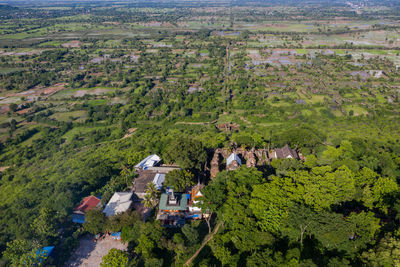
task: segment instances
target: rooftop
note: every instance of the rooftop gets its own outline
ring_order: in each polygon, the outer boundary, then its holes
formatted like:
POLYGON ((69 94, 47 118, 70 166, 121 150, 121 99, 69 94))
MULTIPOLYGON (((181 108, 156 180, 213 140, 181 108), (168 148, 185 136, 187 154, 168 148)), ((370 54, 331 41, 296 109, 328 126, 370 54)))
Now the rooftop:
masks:
POLYGON ((161 159, 158 155, 154 154, 147 157, 140 162, 136 165, 135 166, 136 169, 145 169, 149 167, 152 167, 159 163, 161 160, 161 159))
POLYGON ((232 153, 227 159, 226 161, 226 165, 230 165, 233 161, 236 161, 239 165, 243 164, 241 162, 241 160, 237 154, 236 153, 232 153))
POLYGON ((106 215, 107 216, 113 216, 117 214, 122 213, 128 210, 133 202, 131 200, 133 193, 129 192, 116 192, 112 197, 108 203, 103 211, 106 215))
POLYGON ((297 151, 295 149, 291 149, 288 145, 286 145, 282 148, 275 149, 276 154, 276 158, 292 158, 299 159, 299 157, 297 151))
POLYGON ((149 170, 145 170, 140 172, 138 177, 133 181, 133 191, 137 193, 145 193, 146 188, 147 190, 147 185, 154 180, 157 173, 149 170))
POLYGON ((159 207, 160 210, 179 210, 183 211, 187 210, 187 206, 188 196, 187 194, 183 194, 175 193, 174 195, 176 200, 176 204, 172 204, 170 200, 171 200, 171 195, 167 194, 168 193, 163 193, 160 198, 159 207))
POLYGON ((96 207, 100 204, 100 199, 94 196, 87 196, 89 197, 85 197, 79 205, 74 209, 74 213, 85 213, 90 210, 96 207))
POLYGON ((157 173, 154 178, 153 181, 153 182, 158 190, 160 190, 162 187, 165 180, 165 174, 163 174, 157 173))

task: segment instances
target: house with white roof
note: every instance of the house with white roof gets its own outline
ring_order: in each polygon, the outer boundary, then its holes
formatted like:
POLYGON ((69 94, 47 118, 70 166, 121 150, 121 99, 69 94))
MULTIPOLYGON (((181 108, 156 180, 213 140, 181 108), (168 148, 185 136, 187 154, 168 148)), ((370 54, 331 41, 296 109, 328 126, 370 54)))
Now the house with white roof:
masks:
POLYGON ((126 212, 131 206, 132 202, 131 198, 132 198, 133 193, 129 192, 115 192, 114 194, 106 206, 103 211, 107 217, 116 215, 122 213, 126 212))
POLYGON ((135 164, 135 169, 136 171, 145 170, 149 168, 149 167, 153 167, 157 165, 161 160, 161 159, 158 155, 154 154, 147 157, 140 162, 136 165, 135 164))
POLYGON ((239 157, 236 153, 233 153, 227 158, 226 163, 226 169, 229 170, 234 170, 238 168, 242 165, 241 159, 239 157))

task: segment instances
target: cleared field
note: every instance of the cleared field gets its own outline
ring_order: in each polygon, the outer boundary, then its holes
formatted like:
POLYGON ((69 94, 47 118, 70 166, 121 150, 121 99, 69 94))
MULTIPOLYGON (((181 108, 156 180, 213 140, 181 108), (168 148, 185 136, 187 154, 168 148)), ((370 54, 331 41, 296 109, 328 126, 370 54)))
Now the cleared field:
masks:
POLYGON ((50 97, 50 99, 56 99, 72 97, 78 98, 87 95, 103 95, 114 91, 119 88, 96 87, 92 87, 94 88, 87 88, 67 89, 58 92, 50 97))
POLYGON ((86 118, 86 111, 78 110, 77 111, 65 112, 56 113, 49 117, 59 121, 63 121, 65 122, 72 121, 83 122, 86 118))

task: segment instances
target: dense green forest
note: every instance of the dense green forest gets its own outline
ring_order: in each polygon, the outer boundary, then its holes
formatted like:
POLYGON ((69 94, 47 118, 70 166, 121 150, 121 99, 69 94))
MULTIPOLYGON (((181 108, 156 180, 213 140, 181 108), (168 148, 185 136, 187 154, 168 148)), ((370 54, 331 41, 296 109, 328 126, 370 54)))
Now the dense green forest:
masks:
POLYGON ((99 233, 120 231, 126 250, 113 249, 103 257, 103 266, 400 266, 400 70, 400 5, 395 1, 250 1, 155 1, 37 2, 14 1, 0 5, 0 200, 0 266, 65 266, 82 239, 99 233), (181 228, 164 228, 156 218, 158 192, 146 203, 152 210, 146 222, 136 209, 110 218, 98 210, 89 211, 84 225, 71 223, 72 210, 88 195, 100 196, 103 205, 118 191, 129 191, 137 176, 133 167, 144 158, 156 153, 168 164, 178 165, 183 169, 167 175, 165 185, 181 191, 200 182, 204 185, 199 208, 211 215, 208 219, 188 222, 181 228), (244 165, 235 171, 222 171, 211 179, 210 165, 215 149, 272 149, 286 146, 298 149, 306 159, 275 159, 265 165, 248 168, 244 165), (45 246, 55 246, 53 255, 47 259, 38 257, 36 251, 45 246))

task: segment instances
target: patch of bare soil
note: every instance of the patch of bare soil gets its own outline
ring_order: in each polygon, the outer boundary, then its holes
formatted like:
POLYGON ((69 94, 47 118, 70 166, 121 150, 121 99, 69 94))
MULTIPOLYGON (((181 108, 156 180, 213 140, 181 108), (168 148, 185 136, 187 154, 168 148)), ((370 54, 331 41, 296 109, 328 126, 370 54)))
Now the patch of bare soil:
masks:
POLYGON ((87 94, 92 95, 99 95, 107 93, 109 91, 106 89, 97 88, 99 89, 91 90, 79 90, 73 95, 76 97, 81 97, 87 94))
POLYGON ((122 139, 128 138, 129 137, 133 135, 133 133, 138 129, 136 128, 129 128, 127 134, 126 133, 122 139))
POLYGON ((1 167, 0 168, 0 172, 3 172, 9 168, 11 167, 9 166, 3 166, 1 167))
POLYGON ((4 105, 0 106, 0 112, 1 114, 5 114, 9 112, 10 111, 9 104, 4 105))
POLYGON ((78 48, 80 47, 82 43, 81 42, 77 40, 72 40, 74 41, 71 41, 67 43, 62 44, 63 47, 70 48, 78 48))
POLYGON ((53 94, 65 88, 65 84, 63 83, 59 83, 52 86, 48 87, 37 86, 32 89, 26 91, 15 93, 9 93, 5 96, 8 97, 26 97, 28 98, 32 96, 42 96, 40 95, 48 96, 53 94))
POLYGON ((80 246, 76 249, 71 257, 65 265, 65 266, 78 267, 76 266, 86 267, 99 266, 102 261, 102 257, 108 253, 110 249, 115 248, 121 250, 127 250, 127 244, 123 244, 121 241, 115 240, 110 236, 107 236, 102 240, 95 242, 91 236, 84 236, 80 241, 80 246))

